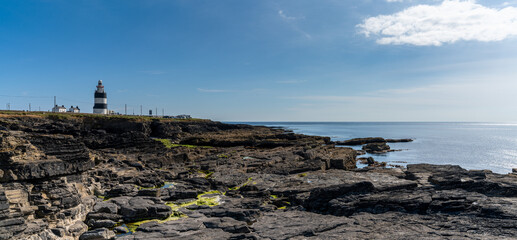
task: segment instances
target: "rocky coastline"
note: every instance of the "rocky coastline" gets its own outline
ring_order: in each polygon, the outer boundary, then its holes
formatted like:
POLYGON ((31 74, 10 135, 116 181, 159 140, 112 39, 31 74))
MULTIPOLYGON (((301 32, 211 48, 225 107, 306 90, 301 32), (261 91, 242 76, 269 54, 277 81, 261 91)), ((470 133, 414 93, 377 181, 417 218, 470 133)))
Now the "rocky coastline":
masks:
POLYGON ((513 239, 517 237, 517 175, 493 173, 487 170, 465 170, 458 166, 421 164, 409 165, 405 168, 387 168, 371 159, 366 159, 369 167, 357 168, 356 162, 361 151, 336 145, 364 145, 363 150, 375 153, 391 150, 386 143, 412 139, 359 139, 333 143, 330 138, 297 134, 281 129, 244 125, 227 124, 205 120, 173 120, 136 117, 103 117, 92 115, 54 114, 25 115, 0 113, 0 239, 78 239, 82 240, 105 239, 473 239, 513 239))

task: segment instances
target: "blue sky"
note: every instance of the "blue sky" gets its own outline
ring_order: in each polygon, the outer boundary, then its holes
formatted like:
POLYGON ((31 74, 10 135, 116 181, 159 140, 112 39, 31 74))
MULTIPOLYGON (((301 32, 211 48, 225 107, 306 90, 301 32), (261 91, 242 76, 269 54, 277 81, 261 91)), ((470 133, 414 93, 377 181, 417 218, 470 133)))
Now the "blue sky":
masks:
POLYGON ((33 109, 50 110, 55 95, 60 105, 79 105, 83 112, 92 112, 94 91, 97 80, 101 79, 105 82, 109 108, 122 113, 126 103, 130 114, 140 112, 140 104, 146 109, 164 109, 168 115, 187 114, 197 117, 225 121, 517 121, 517 1, 417 0, 376 0, 354 1, 323 0, 259 1, 225 0, 152 0, 70 1, 60 0, 30 1, 4 0, 0 6, 0 108, 5 110, 5 103, 11 103, 11 109, 27 109, 30 102, 33 109))

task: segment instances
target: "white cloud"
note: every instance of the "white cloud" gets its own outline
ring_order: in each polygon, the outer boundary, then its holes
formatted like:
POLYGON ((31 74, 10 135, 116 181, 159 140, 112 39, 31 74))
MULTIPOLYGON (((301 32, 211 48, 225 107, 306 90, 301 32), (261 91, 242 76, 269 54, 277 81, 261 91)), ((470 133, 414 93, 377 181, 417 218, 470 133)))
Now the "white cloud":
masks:
POLYGON ((440 4, 435 6, 431 5, 419 5, 408 8, 400 12, 390 15, 381 15, 365 19, 362 24, 356 25, 367 38, 373 35, 378 36, 377 43, 382 44, 410 44, 420 46, 439 46, 445 43, 453 43, 461 40, 470 41, 480 41, 484 42, 499 41, 503 40, 507 38, 517 36, 517 8, 513 7, 507 7, 500 9, 486 7, 477 3, 473 0, 445 0, 440 4))
POLYGON ((278 13, 279 16, 286 22, 297 32, 298 32, 305 37, 305 38, 310 39, 313 37, 308 33, 299 28, 297 24, 295 22, 298 20, 304 19, 306 17, 297 17, 289 16, 286 14, 285 14, 283 10, 279 10, 278 13))
POLYGON ((280 10, 279 9, 278 14, 282 19, 287 20, 295 20, 298 18, 294 17, 288 16, 282 11, 284 10, 280 10))

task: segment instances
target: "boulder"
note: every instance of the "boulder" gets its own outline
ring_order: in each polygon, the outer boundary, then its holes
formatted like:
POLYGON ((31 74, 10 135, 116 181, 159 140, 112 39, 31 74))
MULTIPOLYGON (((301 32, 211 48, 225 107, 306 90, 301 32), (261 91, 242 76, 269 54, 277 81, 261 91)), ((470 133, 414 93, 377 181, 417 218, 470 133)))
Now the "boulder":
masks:
POLYGON ((137 194, 138 193, 138 189, 135 185, 131 184, 123 184, 116 186, 106 193, 106 198, 112 198, 122 196, 133 196, 137 194))
POLYGON ((390 151, 390 147, 384 142, 382 143, 369 143, 363 146, 362 149, 368 153, 375 153, 373 154, 385 153, 389 151, 390 151))
POLYGON ((116 236, 114 232, 106 228, 100 228, 94 230, 88 231, 82 234, 79 238, 79 240, 102 240, 115 239, 115 235, 116 236))
POLYGON ((161 219, 166 218, 172 214, 172 209, 163 202, 157 198, 149 197, 144 197, 139 196, 131 198, 129 201, 120 205, 119 213, 125 221, 130 221, 128 222, 150 219, 161 219))

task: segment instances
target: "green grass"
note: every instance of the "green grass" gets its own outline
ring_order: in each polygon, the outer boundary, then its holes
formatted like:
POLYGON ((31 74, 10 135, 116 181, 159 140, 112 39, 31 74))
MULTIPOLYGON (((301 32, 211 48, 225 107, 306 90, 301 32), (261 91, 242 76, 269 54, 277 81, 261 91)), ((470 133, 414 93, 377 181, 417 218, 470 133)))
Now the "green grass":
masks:
POLYGON ((33 111, 29 112, 25 111, 20 111, 10 110, 12 111, 5 110, 0 111, 0 115, 17 116, 22 116, 45 117, 51 119, 59 120, 70 119, 78 119, 82 118, 85 119, 89 118, 94 119, 124 119, 146 121, 150 121, 157 120, 167 122, 177 122, 200 121, 210 121, 206 119, 190 118, 192 119, 178 119, 164 118, 152 116, 126 115, 108 115, 85 113, 58 113, 37 111, 33 111))

